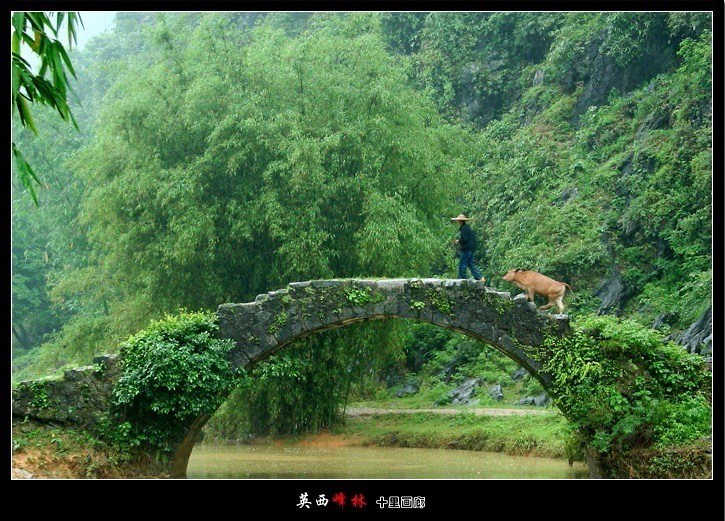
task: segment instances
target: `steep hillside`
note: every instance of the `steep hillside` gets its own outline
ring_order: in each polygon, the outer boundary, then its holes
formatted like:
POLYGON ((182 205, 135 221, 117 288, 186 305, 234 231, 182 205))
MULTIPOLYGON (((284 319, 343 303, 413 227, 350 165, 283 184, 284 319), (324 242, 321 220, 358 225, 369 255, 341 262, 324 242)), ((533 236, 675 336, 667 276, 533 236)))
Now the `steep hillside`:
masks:
POLYGON ((505 286, 499 277, 510 267, 533 268, 570 283, 577 291, 571 307, 578 312, 627 314, 658 328, 685 329, 709 308, 711 288, 711 47, 710 16, 706 13, 435 13, 426 18, 413 39, 418 41, 419 78, 450 118, 460 118, 481 129, 476 146, 476 165, 472 171, 464 208, 477 218, 476 225, 485 237, 485 270, 492 285, 505 286))

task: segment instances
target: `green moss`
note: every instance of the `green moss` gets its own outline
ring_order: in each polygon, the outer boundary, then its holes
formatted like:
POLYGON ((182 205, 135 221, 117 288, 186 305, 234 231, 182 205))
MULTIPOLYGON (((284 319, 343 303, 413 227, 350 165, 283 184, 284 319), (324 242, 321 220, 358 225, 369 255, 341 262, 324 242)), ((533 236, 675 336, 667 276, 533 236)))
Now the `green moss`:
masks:
POLYGON ((486 293, 483 297, 486 304, 496 310, 499 315, 503 315, 511 311, 515 307, 515 303, 511 299, 503 298, 499 296, 494 294, 486 293))
POLYGON ((441 290, 432 289, 427 292, 427 296, 430 302, 432 307, 440 312, 448 315, 452 314, 452 306, 445 292, 441 290))
POLYGON ((382 302, 386 300, 386 296, 383 293, 379 292, 373 292, 371 296, 371 302, 373 303, 377 303, 382 302))
POLYGON ((282 311, 275 316, 272 323, 268 328, 267 331, 269 334, 273 334, 277 332, 280 328, 286 324, 288 320, 288 316, 286 312, 282 311))
POLYGON ((46 382, 40 380, 30 382, 29 386, 33 394, 33 398, 30 404, 33 408, 40 410, 47 408, 50 404, 49 398, 47 392, 47 387, 46 382))
POLYGON ((425 308, 426 305, 425 302, 417 300, 411 300, 410 303, 409 307, 411 310, 415 310, 419 311, 425 308))
POLYGON ((364 289, 356 288, 345 289, 345 294, 346 298, 353 306, 361 307, 371 302, 372 298, 371 295, 371 291, 372 291, 370 287, 365 287, 364 289))

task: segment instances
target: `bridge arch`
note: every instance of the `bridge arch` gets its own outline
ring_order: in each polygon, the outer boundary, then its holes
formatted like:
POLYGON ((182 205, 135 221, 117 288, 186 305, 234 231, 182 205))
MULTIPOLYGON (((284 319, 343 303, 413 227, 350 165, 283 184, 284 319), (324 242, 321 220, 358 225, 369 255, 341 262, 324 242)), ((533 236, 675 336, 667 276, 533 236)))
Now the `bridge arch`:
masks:
MULTIPOLYGON (((348 279, 322 280, 290 283, 286 288, 257 296, 254 302, 238 304, 221 304, 217 310, 220 337, 232 339, 236 345, 229 356, 236 367, 251 367, 298 339, 316 333, 368 320, 402 318, 432 323, 440 327, 453 330, 485 342, 522 366, 549 392, 552 380, 532 354, 535 348, 542 346, 546 336, 563 336, 569 331, 569 320, 567 315, 554 315, 538 312, 533 304, 523 299, 511 299, 510 294, 484 287, 482 283, 461 279, 348 279)), ((210 416, 203 414, 181 430, 171 464, 171 477, 185 477, 189 458, 196 440, 210 416)))

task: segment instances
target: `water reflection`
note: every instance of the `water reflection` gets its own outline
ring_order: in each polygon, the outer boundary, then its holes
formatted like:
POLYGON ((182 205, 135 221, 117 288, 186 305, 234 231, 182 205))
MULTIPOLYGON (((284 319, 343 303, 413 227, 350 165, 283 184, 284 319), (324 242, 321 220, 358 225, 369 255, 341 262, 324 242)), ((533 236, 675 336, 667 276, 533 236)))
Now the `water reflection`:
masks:
POLYGON ((401 479, 410 478, 492 478, 496 479, 511 478, 564 479, 589 477, 585 464, 577 463, 571 468, 565 460, 510 455, 488 452, 436 449, 361 447, 253 446, 221 445, 204 445, 195 447, 189 462, 187 474, 189 478, 270 478, 339 479, 354 478, 358 479, 381 478, 401 479))

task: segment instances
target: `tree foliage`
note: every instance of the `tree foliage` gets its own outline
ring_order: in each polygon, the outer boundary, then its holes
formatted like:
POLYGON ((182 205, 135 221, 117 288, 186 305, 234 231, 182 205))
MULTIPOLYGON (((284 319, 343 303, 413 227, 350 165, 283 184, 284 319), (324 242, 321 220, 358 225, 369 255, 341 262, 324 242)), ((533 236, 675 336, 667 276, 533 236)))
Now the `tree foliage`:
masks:
POLYGON ((579 443, 603 453, 623 453, 636 448, 677 445, 711 435, 711 375, 706 371, 701 357, 689 354, 674 344, 663 344, 661 335, 632 321, 620 321, 613 317, 591 317, 578 324, 575 334, 559 339, 548 339, 538 356, 543 362, 544 370, 554 376, 552 389, 557 402, 572 423, 579 443))
MULTIPOLYGON (((57 38, 65 19, 69 48, 76 39, 77 25, 83 22, 77 13, 57 12, 53 21, 53 13, 46 14, 41 12, 14 12, 11 21, 11 103, 19 117, 22 126, 30 128, 36 135, 39 133, 31 112, 30 104, 35 103, 46 105, 54 109, 64 121, 70 121, 77 129, 77 124, 67 102, 68 93, 72 91, 66 70, 75 78, 76 74, 70 59, 62 43, 57 38), (37 74, 33 72, 30 63, 21 56, 21 44, 25 44, 40 60, 40 66, 37 74), (50 74, 51 80, 45 77, 50 74)), ((33 186, 33 181, 40 184, 38 177, 18 147, 12 142, 12 151, 19 177, 23 185, 29 192, 37 206, 37 195, 33 186)))
MULTIPOLYGON (((126 65, 130 68, 108 91, 95 137, 72 163, 88 188, 76 223, 88 231, 89 263, 65 271, 52 293, 60 301, 82 300, 87 309, 99 309, 102 313, 80 315, 66 325, 64 335, 49 345, 53 352, 74 350, 77 356, 98 349, 96 331, 104 331, 106 349, 159 314, 183 306, 191 309, 214 308, 221 302, 251 300, 257 293, 281 287, 291 280, 361 276, 406 276, 426 273, 444 260, 455 180, 467 176, 467 130, 441 121, 431 100, 411 86, 411 61, 387 54, 376 15, 356 14, 343 19, 321 17, 310 30, 293 37, 271 23, 242 31, 226 17, 204 16, 192 32, 175 31, 176 18, 161 21, 149 31, 154 52, 126 65)), ((305 378, 314 379, 309 392, 338 384, 336 372, 358 376, 344 360, 374 360, 374 356, 358 354, 364 347, 384 354, 396 332, 376 328, 374 342, 365 330, 346 331, 335 338, 347 351, 322 338, 306 341, 298 352, 314 351, 305 378), (328 370, 320 376, 319 364, 328 370)), ((256 400, 263 408, 274 402, 263 397, 264 381, 281 390, 281 381, 261 378, 256 400)), ((336 388, 335 400, 322 405, 328 419, 348 393, 336 388)), ((307 393, 295 401, 296 412, 319 397, 307 393)), ((270 410, 261 416, 279 414, 270 410)))
POLYGON ((233 40, 237 32, 210 34, 208 24, 220 31, 217 19, 203 21, 187 42, 168 40, 168 45, 180 47, 151 66, 140 67, 109 91, 111 101, 101 115, 105 123, 77 160, 77 168, 89 186, 79 218, 95 247, 93 266, 67 275, 56 293, 116 294, 109 310, 131 328, 141 326, 149 310, 170 310, 177 306, 212 307, 223 301, 249 299, 262 289, 272 289, 291 280, 362 275, 409 275, 426 271, 442 252, 446 230, 443 218, 451 204, 447 196, 454 179, 465 172, 465 131, 440 122, 432 104, 406 84, 406 63, 385 54, 378 35, 356 29, 363 21, 352 19, 345 30, 360 32, 353 37, 335 38, 331 23, 295 40, 266 25, 255 29, 241 50, 233 40), (214 48, 220 45, 237 48, 233 56, 214 48))

